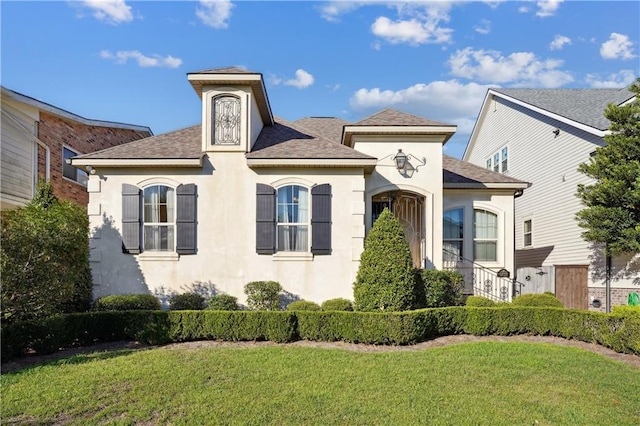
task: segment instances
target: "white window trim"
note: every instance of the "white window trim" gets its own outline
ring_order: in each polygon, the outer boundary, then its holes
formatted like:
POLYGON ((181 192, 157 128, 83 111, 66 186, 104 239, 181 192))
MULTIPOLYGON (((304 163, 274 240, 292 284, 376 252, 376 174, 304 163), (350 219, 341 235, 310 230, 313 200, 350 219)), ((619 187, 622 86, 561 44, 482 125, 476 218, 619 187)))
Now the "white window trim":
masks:
POLYGON ((153 183, 149 183, 145 186, 141 187, 142 191, 142 208, 140 213, 140 217, 142 229, 142 250, 139 256, 144 260, 171 260, 175 255, 177 261, 178 254, 176 253, 177 235, 177 187, 162 181, 156 181, 153 183), (149 188, 156 186, 164 186, 173 189, 174 207, 173 218, 173 222, 151 222, 147 223, 144 218, 145 210, 144 195, 144 191, 149 188), (171 249, 163 250, 147 250, 145 246, 145 225, 154 226, 166 226, 171 225, 173 228, 173 245, 171 249))
POLYGON ((496 267, 504 264, 504 235, 505 237, 504 226, 505 221, 504 212, 496 210, 494 206, 486 205, 482 203, 474 204, 470 214, 471 218, 470 227, 470 234, 471 258, 474 262, 487 267, 496 267), (497 234, 495 239, 480 239, 480 241, 496 241, 496 261, 484 261, 475 259, 475 243, 477 239, 475 236, 475 210, 483 210, 496 215, 497 224, 496 225, 496 232, 497 234))
MULTIPOLYGON (((88 183, 89 175, 88 173, 79 169, 74 167, 76 171, 76 177, 80 173, 84 173, 87 177, 87 183, 83 183, 78 180, 69 178, 64 175, 64 170, 66 163, 66 159, 64 155, 65 148, 66 149, 73 152, 75 157, 76 156, 84 154, 78 151, 78 150, 67 145, 63 144, 63 148, 61 153, 62 159, 62 178, 68 182, 72 182, 86 188, 88 183)), ((36 155, 36 163, 37 161, 37 153, 36 155)))
POLYGON ((531 217, 527 217, 522 219, 522 248, 525 249, 531 249, 534 247, 533 234, 533 218, 531 217), (529 234, 530 234, 530 245, 526 245, 525 240, 526 242, 525 235, 527 234, 525 231, 525 222, 528 222, 526 221, 531 221, 531 226, 529 234))
POLYGON ((509 149, 509 145, 508 144, 501 146, 498 150, 494 152, 486 159, 485 166, 488 170, 494 171, 498 173, 508 173, 510 168, 509 149), (503 151, 505 148, 507 151, 507 170, 503 169, 503 164, 504 162, 503 151), (495 158, 498 155, 498 162, 496 165, 495 158), (496 171, 495 169, 497 164, 498 170, 496 171))
MULTIPOLYGON (((275 187, 276 191, 276 251, 274 254, 274 258, 283 258, 277 260, 307 260, 306 257, 309 256, 313 259, 313 254, 311 253, 312 233, 311 217, 312 211, 312 186, 308 186, 300 182, 300 180, 290 181, 285 183, 283 178, 280 185, 275 187), (306 224, 307 228, 307 250, 303 252, 299 251, 278 251, 279 242, 278 239, 280 222, 278 220, 278 208, 279 200, 278 193, 280 190, 290 186, 298 186, 307 189, 308 207, 308 216, 306 224)), ((301 222, 297 222, 296 223, 292 223, 289 225, 305 225, 301 222)), ((287 225, 289 224, 282 223, 282 225, 287 225)))

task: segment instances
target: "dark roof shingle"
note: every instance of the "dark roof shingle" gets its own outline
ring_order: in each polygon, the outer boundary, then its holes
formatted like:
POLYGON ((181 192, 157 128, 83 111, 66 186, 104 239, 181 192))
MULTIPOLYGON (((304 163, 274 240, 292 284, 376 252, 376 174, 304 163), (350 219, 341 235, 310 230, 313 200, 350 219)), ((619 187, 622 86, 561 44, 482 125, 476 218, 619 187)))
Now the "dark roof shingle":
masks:
POLYGON ((389 108, 386 108, 370 116, 350 125, 357 126, 453 126, 450 124, 440 122, 389 108))
POLYGON ((525 184, 526 182, 490 170, 443 154, 443 182, 446 184, 468 184, 472 185, 493 183, 502 184, 525 184))
POLYGON ((494 91, 519 100, 531 105, 591 127, 601 130, 607 130, 610 124, 609 120, 604 117, 604 111, 609 102, 618 105, 635 96, 626 88, 622 89, 491 89, 494 91))

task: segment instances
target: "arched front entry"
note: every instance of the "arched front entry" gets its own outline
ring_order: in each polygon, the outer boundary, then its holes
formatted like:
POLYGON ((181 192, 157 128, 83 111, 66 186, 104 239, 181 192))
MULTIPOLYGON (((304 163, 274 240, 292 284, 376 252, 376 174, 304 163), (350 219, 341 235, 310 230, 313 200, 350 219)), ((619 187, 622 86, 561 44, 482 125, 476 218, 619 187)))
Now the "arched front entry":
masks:
POLYGON ((389 208, 394 215, 398 219, 404 230, 405 236, 409 244, 414 265, 417 269, 423 267, 423 260, 425 256, 425 218, 424 214, 425 202, 425 197, 421 195, 406 191, 390 191, 378 194, 372 197, 372 225, 385 208, 389 208))

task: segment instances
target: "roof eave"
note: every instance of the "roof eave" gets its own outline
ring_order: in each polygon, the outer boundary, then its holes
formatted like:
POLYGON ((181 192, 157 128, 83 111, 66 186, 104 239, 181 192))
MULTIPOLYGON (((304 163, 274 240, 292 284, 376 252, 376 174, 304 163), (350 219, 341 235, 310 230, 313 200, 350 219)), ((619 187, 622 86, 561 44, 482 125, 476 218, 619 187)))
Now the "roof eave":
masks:
POLYGON ((285 158, 246 158, 247 166, 251 168, 276 168, 281 167, 304 168, 363 168, 370 171, 377 165, 377 158, 365 159, 319 159, 297 158, 283 159, 285 158))
POLYGON ((203 156, 196 158, 183 158, 169 159, 165 158, 159 159, 151 159, 147 158, 143 159, 113 159, 81 158, 73 158, 70 160, 72 166, 79 167, 84 167, 88 166, 95 167, 195 167, 200 168, 203 164, 203 156))
POLYGON ((486 183, 482 182, 470 183, 446 183, 446 182, 442 184, 444 189, 526 189, 530 187, 530 184, 526 182, 494 183, 486 183))
POLYGON ((343 126, 342 143, 347 146, 352 146, 352 135, 378 135, 382 134, 391 135, 420 135, 445 136, 441 143, 445 143, 457 132, 457 126, 396 126, 392 125, 386 126, 368 126, 347 125, 343 126))

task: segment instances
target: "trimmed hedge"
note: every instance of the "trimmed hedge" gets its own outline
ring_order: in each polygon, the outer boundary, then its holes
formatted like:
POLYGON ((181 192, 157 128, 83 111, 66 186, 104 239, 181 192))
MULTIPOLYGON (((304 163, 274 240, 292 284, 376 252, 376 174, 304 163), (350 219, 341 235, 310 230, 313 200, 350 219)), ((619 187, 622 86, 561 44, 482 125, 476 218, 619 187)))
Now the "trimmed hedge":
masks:
POLYGON ((118 311, 141 310, 161 310, 161 305, 159 299, 151 294, 124 294, 122 295, 110 295, 102 297, 96 300, 94 306, 94 310, 99 311, 118 311))
POLYGON ((211 297, 207 302, 207 309, 211 310, 234 311, 240 310, 239 308, 236 297, 226 294, 218 294, 211 297))
POLYGON ((413 344, 437 337, 458 334, 491 335, 510 335, 523 334, 548 335, 596 343, 619 352, 640 354, 640 319, 588 311, 551 308, 506 306, 499 308, 469 307, 451 307, 389 313, 326 311, 155 311, 99 312, 61 315, 39 320, 17 322, 2 327, 2 359, 6 361, 31 351, 42 354, 69 347, 121 340, 134 340, 149 344, 157 344, 207 339, 235 341, 254 340, 268 340, 278 342, 289 342, 299 339, 318 341, 342 341, 356 343, 398 345, 413 344))

